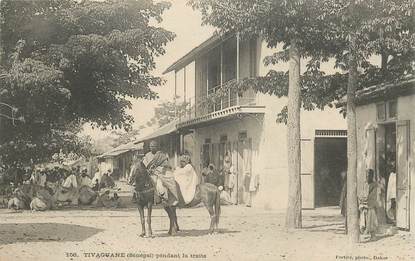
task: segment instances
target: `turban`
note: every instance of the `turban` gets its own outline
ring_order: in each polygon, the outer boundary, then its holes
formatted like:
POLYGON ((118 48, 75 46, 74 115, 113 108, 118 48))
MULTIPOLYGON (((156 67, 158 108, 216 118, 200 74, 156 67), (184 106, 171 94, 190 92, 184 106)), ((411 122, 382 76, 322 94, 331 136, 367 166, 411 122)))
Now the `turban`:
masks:
POLYGON ((182 155, 180 158, 180 161, 185 163, 186 164, 190 164, 191 162, 190 156, 185 154, 186 155, 182 155))

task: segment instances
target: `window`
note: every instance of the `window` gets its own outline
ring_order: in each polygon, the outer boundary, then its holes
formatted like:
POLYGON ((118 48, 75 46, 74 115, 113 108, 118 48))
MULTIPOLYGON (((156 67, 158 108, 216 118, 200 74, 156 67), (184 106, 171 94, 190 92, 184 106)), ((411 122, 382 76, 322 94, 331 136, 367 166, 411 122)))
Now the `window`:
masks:
POLYGON ((241 131, 243 132, 239 132, 238 135, 238 139, 239 141, 243 141, 247 139, 247 132, 245 131, 241 131))
POLYGON ((211 143, 211 138, 206 138, 205 140, 205 144, 207 144, 211 143))
POLYGON ((396 100, 392 100, 392 101, 380 103, 376 105, 377 113, 377 119, 378 121, 393 120, 397 118, 397 102, 396 100))
POLYGON ((227 135, 221 135, 220 138, 220 143, 226 143, 227 139, 227 135))
POLYGON ((382 121, 386 120, 386 105, 385 103, 381 103, 376 105, 377 109, 377 120, 382 121))
POLYGON ((256 77, 257 75, 257 39, 255 38, 253 39, 251 39, 249 43, 250 43, 250 77, 256 77))
POLYGON ((395 99, 394 101, 390 101, 388 104, 388 118, 396 118, 397 116, 397 102, 395 99))

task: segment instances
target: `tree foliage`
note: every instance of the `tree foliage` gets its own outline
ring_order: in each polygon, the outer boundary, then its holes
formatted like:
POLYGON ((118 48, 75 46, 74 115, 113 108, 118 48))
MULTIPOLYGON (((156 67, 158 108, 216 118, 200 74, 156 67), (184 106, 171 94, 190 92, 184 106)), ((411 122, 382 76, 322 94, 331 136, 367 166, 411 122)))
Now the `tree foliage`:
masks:
MULTIPOLYGON (((306 63, 306 69, 301 76, 301 85, 302 105, 305 110, 322 109, 326 106, 333 106, 335 102, 346 95, 348 71, 347 59, 349 52, 348 47, 349 41, 348 34, 353 28, 356 32, 358 41, 357 45, 359 52, 357 57, 359 66, 358 89, 368 86, 391 81, 397 81, 406 75, 414 73, 415 47, 414 24, 414 2, 409 0, 375 0, 365 1, 343 0, 313 0, 309 1, 297 0, 292 1, 278 0, 255 0, 251 1, 237 0, 227 0, 223 1, 215 0, 189 0, 189 4, 200 11, 203 16, 203 23, 218 27, 218 33, 233 32, 239 31, 242 36, 249 37, 262 36, 270 48, 282 45, 282 49, 265 58, 264 65, 274 65, 278 63, 288 61, 288 51, 291 37, 299 38, 298 44, 302 57, 306 63), (321 65, 329 60, 334 61, 337 72, 333 74, 328 74, 321 69, 321 65), (356 2, 356 11, 352 14, 348 13, 351 2, 356 2), (380 56, 383 61, 379 64, 374 62, 374 55, 380 56)), ((288 71, 276 71, 271 69, 266 76, 242 79, 238 83, 234 80, 223 87, 241 90, 253 87, 256 91, 281 97, 288 95, 288 71)), ((286 121, 285 107, 278 118, 282 122, 286 121)), ((226 90, 216 95, 226 94, 226 90)))
MULTIPOLYGON (((157 107, 154 110, 155 116, 149 121, 145 124, 149 127, 155 125, 159 127, 161 127, 171 122, 177 118, 184 115, 189 112, 189 103, 185 102, 168 101, 164 101, 164 102, 159 103, 157 107)), ((176 97, 176 99, 178 98, 180 97, 176 97)))
POLYGON ((20 123, 15 126, 9 121, 1 120, 0 154, 4 164, 10 164, 12 159, 22 161, 44 159, 64 146, 68 145, 68 149, 74 149, 78 141, 75 137, 82 123, 89 122, 104 129, 108 127, 130 129, 133 119, 126 110, 132 106, 127 97, 153 99, 158 95, 150 88, 163 84, 161 79, 150 74, 155 67, 154 58, 165 53, 164 46, 174 38, 174 34, 162 28, 156 26, 164 10, 169 7, 169 3, 163 2, 125 0, 121 1, 86 1, 64 0, 22 1, 3 0, 0 5, 1 23, 2 70, 0 100, 17 108, 26 123, 20 123), (27 160, 16 156, 27 152, 27 160), (31 146, 32 151, 27 150, 31 146))

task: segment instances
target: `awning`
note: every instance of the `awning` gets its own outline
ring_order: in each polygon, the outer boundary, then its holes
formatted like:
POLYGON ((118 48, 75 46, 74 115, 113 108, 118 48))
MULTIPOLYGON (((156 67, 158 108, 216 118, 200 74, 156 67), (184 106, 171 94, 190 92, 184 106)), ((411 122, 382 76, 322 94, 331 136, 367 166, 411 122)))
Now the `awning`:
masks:
POLYGON ((134 151, 139 150, 143 148, 142 144, 136 144, 133 142, 129 142, 131 143, 124 144, 117 147, 107 152, 106 152, 96 158, 107 158, 114 157, 120 155, 129 151, 134 151))
POLYGON ((179 59, 167 68, 162 74, 166 74, 172 71, 176 71, 179 70, 189 64, 198 56, 204 53, 218 45, 221 42, 227 39, 233 35, 233 34, 230 33, 223 36, 222 36, 215 34, 193 49, 181 58, 179 59))
POLYGON ((199 128, 215 124, 220 122, 229 120, 234 119, 242 118, 249 115, 254 116, 263 115, 265 112, 265 106, 254 106, 248 105, 250 106, 235 106, 201 116, 188 120, 182 121, 176 125, 182 131, 186 129, 199 128))
POLYGON ((176 120, 173 121, 157 129, 153 132, 145 136, 141 137, 140 137, 133 142, 136 144, 142 143, 145 141, 151 140, 156 138, 162 136, 166 135, 171 134, 177 131, 176 124, 177 126, 178 121, 176 120))

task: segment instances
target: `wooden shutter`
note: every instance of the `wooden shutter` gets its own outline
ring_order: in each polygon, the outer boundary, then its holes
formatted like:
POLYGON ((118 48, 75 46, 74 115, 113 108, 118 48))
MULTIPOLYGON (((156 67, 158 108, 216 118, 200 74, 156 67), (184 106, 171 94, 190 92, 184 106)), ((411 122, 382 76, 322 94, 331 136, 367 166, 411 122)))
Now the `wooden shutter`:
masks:
POLYGON ((315 207, 314 192, 314 140, 308 139, 302 139, 301 142, 301 182, 302 204, 302 209, 312 209, 315 207))
POLYGON ((373 127, 366 129, 366 135, 365 133, 366 142, 365 161, 366 170, 367 169, 372 169, 377 172, 376 169, 376 134, 375 129, 376 128, 373 127))
POLYGON ((410 213, 409 204, 409 163, 408 159, 410 146, 409 140, 409 121, 398 121, 396 129, 396 136, 397 140, 396 149, 397 165, 396 163, 397 171, 397 196, 396 200, 397 204, 396 216, 397 222, 397 227, 405 229, 409 229, 409 217, 410 213))

